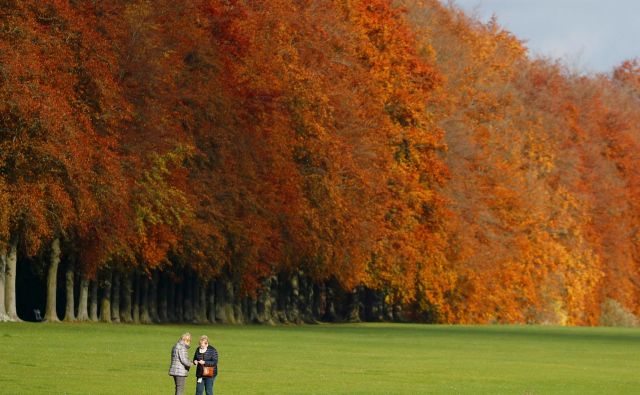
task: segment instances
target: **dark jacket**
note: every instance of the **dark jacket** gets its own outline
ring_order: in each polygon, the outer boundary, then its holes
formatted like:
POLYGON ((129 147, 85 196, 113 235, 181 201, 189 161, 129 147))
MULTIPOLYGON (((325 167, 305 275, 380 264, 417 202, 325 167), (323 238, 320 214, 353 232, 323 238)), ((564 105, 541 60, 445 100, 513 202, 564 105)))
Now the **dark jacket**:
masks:
MULTIPOLYGON (((213 346, 209 345, 204 353, 200 353, 200 347, 196 347, 196 350, 193 359, 197 361, 204 360, 205 362, 205 366, 212 366, 215 368, 214 373, 215 378, 218 374, 218 352, 213 346)), ((196 377, 202 377, 202 365, 198 364, 196 372, 196 377)))

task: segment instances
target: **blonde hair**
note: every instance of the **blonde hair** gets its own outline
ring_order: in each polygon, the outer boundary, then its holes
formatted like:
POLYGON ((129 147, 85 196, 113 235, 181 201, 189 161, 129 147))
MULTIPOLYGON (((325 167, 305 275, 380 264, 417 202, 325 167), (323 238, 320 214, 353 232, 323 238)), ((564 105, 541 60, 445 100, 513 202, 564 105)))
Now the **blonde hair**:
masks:
POLYGON ((204 335, 203 334, 200 338, 200 342, 203 342, 201 341, 206 340, 208 343, 209 341, 209 340, 208 336, 204 335))
POLYGON ((189 340, 190 342, 191 338, 191 334, 188 332, 187 332, 183 334, 182 333, 181 340, 185 341, 189 340))

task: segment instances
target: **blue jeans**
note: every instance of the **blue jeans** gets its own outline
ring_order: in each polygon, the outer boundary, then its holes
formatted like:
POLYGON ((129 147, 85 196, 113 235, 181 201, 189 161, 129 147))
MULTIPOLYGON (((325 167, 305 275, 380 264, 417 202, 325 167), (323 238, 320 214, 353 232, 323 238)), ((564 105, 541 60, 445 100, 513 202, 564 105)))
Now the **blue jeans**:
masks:
POLYGON ((201 395, 203 394, 203 390, 206 390, 206 395, 213 395, 213 388, 214 378, 210 377, 203 377, 201 382, 196 382, 196 395, 201 395))

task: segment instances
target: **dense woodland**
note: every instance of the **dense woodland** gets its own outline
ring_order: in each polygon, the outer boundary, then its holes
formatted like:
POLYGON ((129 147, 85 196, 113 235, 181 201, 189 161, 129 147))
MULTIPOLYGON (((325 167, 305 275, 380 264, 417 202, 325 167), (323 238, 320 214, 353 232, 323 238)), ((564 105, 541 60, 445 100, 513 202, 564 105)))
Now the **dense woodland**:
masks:
POLYGON ((484 24, 437 0, 152 0, 0 0, 0 320, 34 319, 17 315, 16 294, 46 293, 45 321, 277 323, 329 321, 396 320, 448 323, 541 323, 567 325, 611 324, 612 316, 634 323, 640 311, 640 64, 632 59, 606 74, 580 74, 554 60, 530 58, 523 43, 494 21, 484 24), (22 270, 36 280, 16 286, 16 273, 22 270))

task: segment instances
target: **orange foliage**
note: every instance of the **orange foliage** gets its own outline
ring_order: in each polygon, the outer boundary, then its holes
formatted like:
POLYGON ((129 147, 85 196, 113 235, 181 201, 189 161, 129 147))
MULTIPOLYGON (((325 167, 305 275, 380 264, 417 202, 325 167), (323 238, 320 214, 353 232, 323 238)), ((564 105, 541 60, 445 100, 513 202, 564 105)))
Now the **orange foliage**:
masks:
POLYGON ((640 314, 640 181, 638 177, 640 74, 637 60, 625 62, 609 76, 577 76, 554 62, 528 59, 525 45, 493 21, 483 24, 436 0, 197 1, 8 1, 0 12, 0 242, 18 238, 28 254, 36 254, 51 238, 65 236, 77 249, 87 277, 106 266, 147 271, 194 268, 205 277, 227 276, 253 296, 264 279, 280 272, 304 273, 317 282, 334 279, 347 290, 362 285, 385 292, 388 302, 404 304, 415 318, 454 323, 487 322, 536 322, 577 325, 598 323, 601 302, 610 297, 635 314, 640 314))
POLYGON ((65 1, 7 2, 0 17, 3 25, 0 47, 2 70, 0 117, 3 133, 0 142, 0 161, 10 199, 10 237, 19 239, 29 254, 35 254, 43 240, 74 233, 83 238, 95 230, 94 223, 110 214, 103 205, 113 200, 111 193, 119 188, 120 172, 115 148, 117 143, 115 129, 126 116, 127 105, 121 101, 113 69, 115 65, 113 54, 96 27, 96 12, 88 2, 72 5, 65 1))

